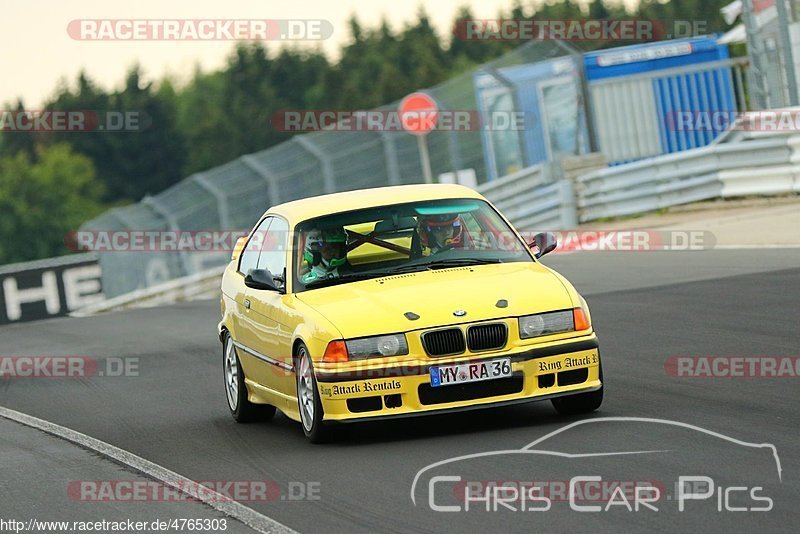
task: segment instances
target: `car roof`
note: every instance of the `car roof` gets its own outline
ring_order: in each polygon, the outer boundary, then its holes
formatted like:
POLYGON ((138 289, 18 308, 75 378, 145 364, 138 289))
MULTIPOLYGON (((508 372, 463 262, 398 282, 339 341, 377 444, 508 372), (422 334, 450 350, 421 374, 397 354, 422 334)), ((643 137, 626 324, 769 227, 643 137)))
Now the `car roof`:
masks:
POLYGON ((275 214, 285 217, 292 225, 309 219, 321 216, 379 206, 390 205, 421 201, 454 198, 467 198, 484 199, 479 193, 469 187, 453 184, 419 184, 413 185, 393 186, 350 191, 305 198, 285 203, 271 207, 265 214, 275 214))

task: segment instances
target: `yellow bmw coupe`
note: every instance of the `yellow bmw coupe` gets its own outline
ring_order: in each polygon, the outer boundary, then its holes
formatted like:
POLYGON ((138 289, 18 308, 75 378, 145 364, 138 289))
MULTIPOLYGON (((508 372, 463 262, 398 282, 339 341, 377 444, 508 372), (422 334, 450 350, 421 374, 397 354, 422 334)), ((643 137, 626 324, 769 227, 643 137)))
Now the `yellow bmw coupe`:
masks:
POLYGON ((411 185, 346 192, 304 199, 272 207, 261 218, 247 237, 240 238, 222 278, 219 337, 223 345, 223 371, 228 405, 235 421, 244 422, 271 417, 277 409, 301 424, 308 439, 318 443, 331 437, 332 424, 493 407, 549 399, 560 413, 582 413, 598 409, 604 396, 598 343, 586 302, 565 278, 536 260, 557 247, 553 234, 538 234, 529 245, 499 212, 476 191, 458 185, 411 185))

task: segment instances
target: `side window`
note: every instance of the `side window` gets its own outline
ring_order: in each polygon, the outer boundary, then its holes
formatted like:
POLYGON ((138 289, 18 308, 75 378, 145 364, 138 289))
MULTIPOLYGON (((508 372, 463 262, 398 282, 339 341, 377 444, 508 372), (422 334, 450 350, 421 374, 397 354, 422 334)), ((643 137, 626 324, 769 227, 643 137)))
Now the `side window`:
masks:
POLYGON ((244 249, 240 256, 239 271, 246 276, 249 270, 257 268, 258 261, 262 246, 263 238, 273 220, 272 216, 263 220, 253 232, 244 249))
POLYGON ((282 219, 276 217, 265 234, 259 259, 257 265, 259 269, 267 269, 274 276, 283 276, 286 265, 286 258, 288 238, 288 224, 282 219))

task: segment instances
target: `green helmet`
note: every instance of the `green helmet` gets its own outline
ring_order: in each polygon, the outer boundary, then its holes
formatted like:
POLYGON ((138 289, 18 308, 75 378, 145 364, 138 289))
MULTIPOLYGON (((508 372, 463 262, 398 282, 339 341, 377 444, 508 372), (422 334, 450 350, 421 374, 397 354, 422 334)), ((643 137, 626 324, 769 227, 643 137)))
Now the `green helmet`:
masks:
POLYGON ((347 246, 347 233, 341 228, 336 229, 314 230, 309 232, 306 238, 304 253, 304 258, 309 264, 312 267, 319 265, 328 270, 332 270, 338 268, 346 263, 347 246), (331 256, 327 258, 324 256, 331 256))

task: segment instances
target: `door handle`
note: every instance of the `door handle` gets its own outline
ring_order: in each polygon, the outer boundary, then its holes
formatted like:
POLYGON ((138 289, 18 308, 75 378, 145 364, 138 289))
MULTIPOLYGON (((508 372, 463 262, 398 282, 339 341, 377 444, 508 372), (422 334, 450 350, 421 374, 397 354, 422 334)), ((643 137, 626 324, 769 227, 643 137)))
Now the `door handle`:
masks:
POLYGON ((251 305, 251 301, 249 299, 245 299, 244 301, 244 305, 246 309, 250 309, 251 305))

